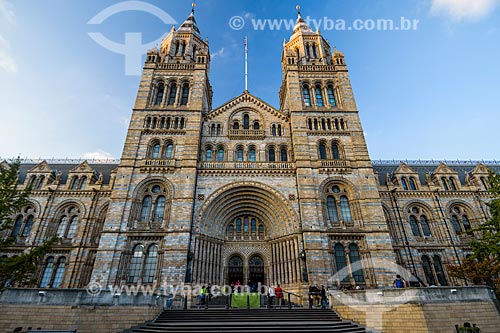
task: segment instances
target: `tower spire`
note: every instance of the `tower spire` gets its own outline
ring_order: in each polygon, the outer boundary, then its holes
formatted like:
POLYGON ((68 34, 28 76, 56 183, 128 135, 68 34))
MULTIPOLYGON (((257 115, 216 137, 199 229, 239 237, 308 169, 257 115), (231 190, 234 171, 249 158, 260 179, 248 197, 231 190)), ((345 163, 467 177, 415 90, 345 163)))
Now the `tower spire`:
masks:
POLYGON ((196 1, 193 1, 192 4, 192 9, 191 11, 194 15, 196 5, 196 1))
POLYGON ((244 39, 245 55, 245 91, 248 91, 248 49, 247 38, 246 35, 244 39))

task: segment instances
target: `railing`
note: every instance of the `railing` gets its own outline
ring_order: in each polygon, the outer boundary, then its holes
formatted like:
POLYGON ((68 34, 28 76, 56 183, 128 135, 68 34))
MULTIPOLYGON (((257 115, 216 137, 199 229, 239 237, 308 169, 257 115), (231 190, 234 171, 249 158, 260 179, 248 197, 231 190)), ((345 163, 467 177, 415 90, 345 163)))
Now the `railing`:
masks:
POLYGON ((343 160, 321 160, 321 167, 336 168, 343 168, 350 167, 350 165, 349 161, 343 160))
POLYGON ((333 65, 299 65, 299 71, 333 71, 335 70, 335 66, 333 65))
POLYGON ((182 64, 162 63, 158 63, 157 65, 157 69, 162 69, 181 70, 192 70, 196 67, 195 66, 194 64, 182 64))
POLYGON ((275 170, 282 170, 293 169, 295 168, 295 164, 291 162, 200 162, 200 168, 203 169, 221 170, 226 169, 230 170, 235 169, 252 169, 275 170))
POLYGON ((142 161, 142 166, 151 167, 174 167, 175 165, 175 160, 173 159, 147 159, 142 161))
POLYGON ((228 135, 230 139, 254 138, 262 138, 262 140, 265 136, 265 132, 264 130, 244 129, 230 129, 228 135))

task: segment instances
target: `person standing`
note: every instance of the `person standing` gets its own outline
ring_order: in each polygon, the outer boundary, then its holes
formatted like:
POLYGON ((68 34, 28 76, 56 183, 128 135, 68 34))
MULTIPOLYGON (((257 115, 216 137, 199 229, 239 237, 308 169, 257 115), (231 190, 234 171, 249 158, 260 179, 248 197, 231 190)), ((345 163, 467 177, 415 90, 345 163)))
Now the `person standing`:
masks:
POLYGON ((321 308, 323 309, 327 309, 328 307, 328 295, 327 291, 324 286, 323 284, 321 287, 320 293, 321 299, 321 308))
POLYGON ((206 296, 207 298, 207 288, 203 285, 200 292, 200 306, 204 306, 206 309, 208 306, 207 301, 206 296))
POLYGON ((273 305, 274 299, 276 295, 275 293, 275 289, 271 286, 269 286, 267 296, 268 294, 268 308, 271 309, 273 305))
POLYGON ((275 289, 274 287, 275 295, 277 300, 277 304, 276 304, 281 310, 281 307, 283 299, 283 291, 279 284, 278 283, 275 289))

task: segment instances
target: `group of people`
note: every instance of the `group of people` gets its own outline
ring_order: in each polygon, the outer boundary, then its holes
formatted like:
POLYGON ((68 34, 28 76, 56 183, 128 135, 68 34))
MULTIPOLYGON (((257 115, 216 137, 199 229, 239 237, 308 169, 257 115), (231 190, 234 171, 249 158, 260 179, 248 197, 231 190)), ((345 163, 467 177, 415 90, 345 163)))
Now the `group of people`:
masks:
POLYGON ((318 287, 318 285, 311 285, 309 288, 309 308, 317 308, 321 307, 323 309, 327 309, 329 304, 328 297, 329 290, 323 285, 320 286, 322 287, 318 287))
POLYGON ((278 283, 276 287, 269 286, 267 294, 268 298, 268 308, 272 308, 274 306, 281 308, 284 296, 283 290, 282 289, 278 283), (276 299, 276 305, 273 304, 276 299))

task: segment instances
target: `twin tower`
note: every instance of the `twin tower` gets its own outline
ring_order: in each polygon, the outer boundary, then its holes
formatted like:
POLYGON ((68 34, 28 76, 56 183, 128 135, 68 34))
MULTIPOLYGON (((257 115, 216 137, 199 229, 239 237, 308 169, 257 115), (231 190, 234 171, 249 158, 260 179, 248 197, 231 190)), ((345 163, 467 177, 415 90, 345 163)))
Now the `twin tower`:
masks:
POLYGON ((198 28, 193 11, 178 29, 172 29, 159 48, 148 51, 121 159, 112 191, 108 213, 103 229, 91 279, 107 285, 150 284, 157 286, 185 283, 209 283, 223 285, 237 282, 246 283, 281 284, 285 289, 301 292, 308 284, 377 286, 390 284, 393 277, 387 263, 396 264, 374 173, 368 153, 343 54, 332 47, 320 32, 311 30, 299 13, 292 35, 284 44, 282 58, 282 84, 279 90, 280 106, 275 108, 246 91, 216 109, 212 108, 212 89, 209 78, 210 51, 198 28))

